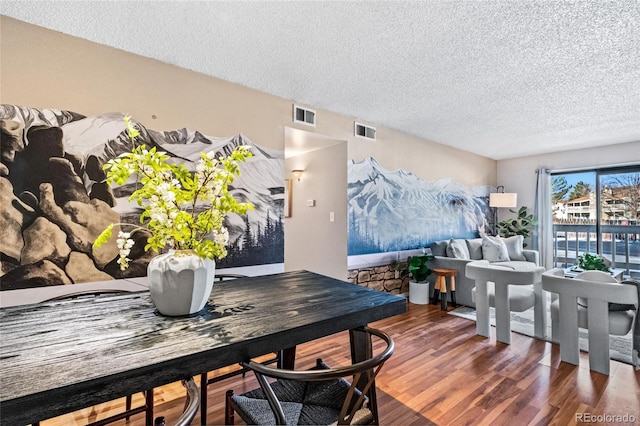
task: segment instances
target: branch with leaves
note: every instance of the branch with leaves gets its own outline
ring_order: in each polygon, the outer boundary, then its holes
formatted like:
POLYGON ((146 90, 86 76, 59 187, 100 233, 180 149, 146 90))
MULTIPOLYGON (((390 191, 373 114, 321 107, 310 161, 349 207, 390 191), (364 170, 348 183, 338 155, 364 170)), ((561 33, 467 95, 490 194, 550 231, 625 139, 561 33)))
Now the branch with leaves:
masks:
MULTIPOLYGON (((103 166, 107 176, 107 184, 124 185, 134 175, 136 179, 136 189, 129 198, 143 208, 139 226, 128 224, 117 224, 132 227, 131 233, 120 231, 117 242, 120 253, 118 262, 124 271, 130 260, 128 256, 133 245, 131 234, 144 228, 151 232, 144 250, 152 249, 158 251, 165 248, 194 251, 199 257, 212 259, 226 257, 229 234, 222 221, 228 213, 246 214, 249 209, 253 209, 253 204, 238 202, 229 192, 228 187, 240 174, 239 164, 252 156, 249 146, 239 146, 226 157, 215 157, 215 153, 202 153, 194 174, 183 165, 172 163, 166 153, 142 145, 109 161, 103 166)), ((96 239, 94 246, 99 247, 112 237, 114 223, 96 239)), ((131 122, 130 116, 125 116, 128 135, 133 142, 140 133, 131 122)))

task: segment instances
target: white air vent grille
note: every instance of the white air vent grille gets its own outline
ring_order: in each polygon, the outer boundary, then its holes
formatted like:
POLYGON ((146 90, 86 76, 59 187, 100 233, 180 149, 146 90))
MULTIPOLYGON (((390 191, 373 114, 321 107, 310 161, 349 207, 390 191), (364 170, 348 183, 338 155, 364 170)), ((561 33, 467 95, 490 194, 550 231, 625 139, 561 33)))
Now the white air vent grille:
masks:
POLYGON ((308 125, 315 127, 316 123, 316 112, 310 109, 306 109, 296 105, 294 105, 293 112, 293 122, 308 125))
POLYGON ((355 122, 354 134, 357 136, 372 140, 376 140, 376 129, 373 127, 364 125, 360 123, 355 122))

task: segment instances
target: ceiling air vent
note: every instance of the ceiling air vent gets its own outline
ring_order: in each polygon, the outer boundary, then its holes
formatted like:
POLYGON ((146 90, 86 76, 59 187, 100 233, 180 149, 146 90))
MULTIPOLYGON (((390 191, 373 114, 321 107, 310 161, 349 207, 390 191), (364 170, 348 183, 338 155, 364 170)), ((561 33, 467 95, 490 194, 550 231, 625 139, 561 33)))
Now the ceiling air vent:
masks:
POLYGON ((355 131, 354 129, 355 136, 357 136, 372 140, 376 140, 376 130, 374 127, 368 126, 355 122, 355 131))
POLYGON ((316 112, 310 109, 306 109, 296 105, 294 105, 293 112, 293 122, 308 125, 315 127, 316 123, 316 112))

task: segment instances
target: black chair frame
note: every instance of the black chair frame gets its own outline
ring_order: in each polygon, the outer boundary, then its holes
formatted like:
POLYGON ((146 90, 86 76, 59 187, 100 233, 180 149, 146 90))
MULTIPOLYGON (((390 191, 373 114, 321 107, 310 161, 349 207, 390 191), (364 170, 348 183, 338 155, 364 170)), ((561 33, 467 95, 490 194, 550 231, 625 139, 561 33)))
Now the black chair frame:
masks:
MULTIPOLYGON (((347 366, 327 369, 316 369, 301 371, 283 369, 270 367, 253 361, 243 362, 243 366, 253 371, 272 410, 278 425, 286 425, 287 421, 282 406, 266 377, 271 378, 306 382, 325 381, 347 377, 352 377, 346 399, 342 406, 337 424, 342 425, 350 424, 359 408, 363 405, 365 399, 371 390, 375 389, 375 378, 384 364, 394 352, 395 345, 393 339, 382 331, 368 327, 361 327, 360 330, 383 340, 386 344, 385 350, 380 353, 365 360, 347 366)), ((231 400, 234 394, 232 390, 226 392, 225 419, 225 424, 234 425, 234 411, 231 400)), ((377 406, 372 406, 371 410, 374 424, 379 424, 377 406)), ((370 403, 376 405, 375 398, 371 398, 370 403)), ((317 362, 319 366, 322 362, 319 358, 317 362)))

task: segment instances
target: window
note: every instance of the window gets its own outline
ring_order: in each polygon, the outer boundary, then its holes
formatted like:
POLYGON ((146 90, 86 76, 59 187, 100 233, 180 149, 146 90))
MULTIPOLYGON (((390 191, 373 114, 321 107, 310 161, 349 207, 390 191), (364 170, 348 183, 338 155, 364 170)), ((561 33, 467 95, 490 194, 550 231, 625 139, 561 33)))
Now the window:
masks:
POLYGON ((601 254, 611 260, 614 267, 625 269, 627 274, 640 275, 640 165, 622 168, 585 171, 570 173, 552 173, 552 214, 554 225, 554 265, 563 267, 575 264, 578 256, 586 252, 601 254))

